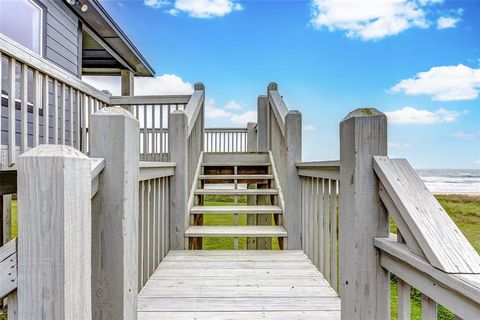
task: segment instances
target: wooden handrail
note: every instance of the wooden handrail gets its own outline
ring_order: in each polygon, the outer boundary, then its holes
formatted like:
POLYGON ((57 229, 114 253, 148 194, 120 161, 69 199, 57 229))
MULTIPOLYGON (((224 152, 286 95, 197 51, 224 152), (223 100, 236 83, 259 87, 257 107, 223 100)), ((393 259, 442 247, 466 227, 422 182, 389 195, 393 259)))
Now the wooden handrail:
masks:
POLYGON ((406 245, 397 242, 397 236, 392 234, 387 238, 374 238, 374 246, 379 249, 381 254, 381 265, 386 269, 410 285, 416 288, 428 297, 444 306, 463 319, 476 319, 480 313, 480 274, 471 275, 461 274, 450 274, 436 268, 426 259, 411 252, 406 245))
POLYGON ((192 95, 145 95, 143 96, 112 96, 110 101, 112 105, 150 105, 173 104, 186 104, 191 100, 192 95))
POLYGON ((92 198, 97 194, 99 186, 98 175, 102 172, 105 167, 105 162, 103 158, 92 158, 91 169, 91 189, 92 187, 91 196, 92 198))
POLYGON ((17 238, 13 239, 4 245, 0 247, 0 299, 2 299, 17 288, 17 238))
POLYGON ((480 257, 475 250, 425 185, 415 171, 405 159, 390 159, 384 156, 375 156, 373 160, 373 167, 375 172, 405 223, 408 230, 399 230, 403 233, 411 233, 424 253, 428 261, 435 267, 448 273, 480 273, 480 257))
POLYGON ((43 58, 39 55, 16 42, 3 34, 0 34, 0 51, 12 57, 16 60, 20 61, 26 64, 30 67, 43 73, 68 85, 105 103, 110 104, 110 95, 97 89, 83 81, 79 79, 74 75, 53 63, 43 58))
POLYGON ((245 133, 247 132, 247 128, 246 127, 244 128, 205 128, 205 133, 221 133, 225 132, 232 133, 245 133))
POLYGON ((340 161, 316 161, 314 162, 304 162, 296 164, 297 168, 298 175, 306 177, 322 178, 334 180, 340 180, 340 161))
POLYGON ((285 118, 289 110, 288 109, 281 95, 279 94, 277 84, 272 82, 268 87, 268 98, 274 114, 278 124, 283 136, 285 136, 285 118))
POLYGON ((203 84, 195 84, 195 90, 188 103, 186 106, 184 111, 188 118, 188 135, 190 135, 192 131, 197 118, 204 103, 205 92, 203 84))
POLYGON ((142 181, 165 177, 174 175, 176 164, 171 162, 160 162, 144 161, 140 161, 139 166, 139 181, 142 181))

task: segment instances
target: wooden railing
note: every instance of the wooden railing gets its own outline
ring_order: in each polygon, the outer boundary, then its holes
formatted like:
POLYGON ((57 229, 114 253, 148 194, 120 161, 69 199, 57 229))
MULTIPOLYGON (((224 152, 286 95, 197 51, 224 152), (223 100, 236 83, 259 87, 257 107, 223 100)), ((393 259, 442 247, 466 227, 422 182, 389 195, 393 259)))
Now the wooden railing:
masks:
POLYGON ((298 197, 298 191, 301 187, 300 178, 297 173, 296 164, 301 161, 301 122, 301 113, 294 110, 289 111, 286 105, 278 91, 277 84, 271 83, 268 87, 268 95, 258 97, 258 123, 256 132, 257 136, 257 151, 270 151, 272 156, 272 161, 276 167, 278 175, 279 184, 282 186, 283 194, 285 198, 284 225, 288 233, 288 240, 287 245, 288 249, 299 249, 302 247, 301 242, 301 217, 298 213, 298 210, 301 206, 300 197, 298 197))
POLYGON ((392 215, 397 226, 397 233, 387 238, 376 237, 374 244, 380 251, 381 266, 398 278, 398 303, 399 319, 410 319, 410 288, 415 288, 422 293, 422 319, 435 319, 437 315, 437 303, 448 309, 462 319, 476 319, 480 314, 480 257, 432 194, 428 190, 414 170, 405 159, 390 159, 386 157, 375 157, 373 163, 374 170, 379 179, 379 196, 388 213, 392 215))
POLYGON ((477 319, 480 314, 480 257, 406 160, 402 159, 391 159, 387 158, 387 117, 377 110, 368 108, 354 110, 340 123, 340 180, 339 205, 339 291, 342 302, 342 319, 390 319, 390 300, 391 274, 395 275, 398 286, 398 319, 410 319, 411 297, 411 288, 417 289, 422 295, 422 319, 437 319, 437 303, 448 309, 459 319, 477 319), (397 235, 389 233, 389 216, 393 217, 397 230, 397 235))
POLYGON ((169 250, 169 215, 170 180, 174 173, 175 164, 166 162, 152 162, 140 162, 139 181, 139 238, 138 259, 139 267, 138 271, 139 281, 139 291, 154 272, 169 250))
POLYGON ((18 155, 40 144, 60 144, 73 146, 88 153, 88 134, 87 129, 91 114, 110 103, 110 96, 90 86, 73 75, 5 36, 0 34, 0 76, 1 99, 0 144, 1 157, 0 170, 9 170, 14 169, 18 155), (5 83, 1 83, 2 79, 7 79, 5 83))
POLYGON ((247 128, 205 128, 205 143, 204 148, 205 152, 247 152, 247 128))
POLYGON ((173 198, 171 202, 170 213, 170 245, 172 249, 185 249, 185 239, 184 234, 187 227, 189 219, 188 206, 191 187, 194 182, 203 150, 204 146, 205 99, 205 89, 202 83, 197 83, 193 94, 184 110, 176 110, 169 115, 169 157, 170 161, 176 163, 176 172, 171 184, 171 194, 173 198))
POLYGON ((297 164, 298 174, 301 178, 301 200, 302 230, 302 248, 307 255, 330 284, 334 290, 338 293, 338 208, 338 196, 340 173, 340 165, 339 161, 326 161, 324 162, 306 162, 297 164))
POLYGON ((176 95, 172 96, 167 95, 163 96, 111 96, 111 104, 115 106, 120 106, 130 111, 140 122, 140 159, 146 161, 168 161, 168 118, 170 113, 177 110, 185 110, 185 108, 191 98, 191 95, 176 95))

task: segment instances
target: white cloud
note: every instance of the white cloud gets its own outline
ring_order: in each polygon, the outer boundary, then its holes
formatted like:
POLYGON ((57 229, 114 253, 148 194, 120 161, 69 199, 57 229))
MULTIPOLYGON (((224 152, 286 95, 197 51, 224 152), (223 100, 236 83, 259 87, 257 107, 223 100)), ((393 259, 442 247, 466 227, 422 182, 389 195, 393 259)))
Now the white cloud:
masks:
MULTIPOLYGON (((156 94, 159 95, 182 94, 192 94, 193 90, 193 85, 174 74, 166 74, 156 77, 135 77, 134 90, 135 95, 152 95, 156 94)), ((92 76, 85 76, 81 79, 100 90, 107 90, 113 94, 111 95, 121 95, 121 86, 120 77, 92 76)))
POLYGON ((388 118, 389 123, 394 124, 416 124, 429 125, 441 123, 448 123, 455 122, 461 114, 461 112, 455 111, 451 111, 441 108, 434 111, 422 110, 416 109, 412 107, 405 107, 401 109, 389 112, 385 112, 388 118))
POLYGON ((411 145, 411 143, 406 143, 392 142, 388 142, 388 147, 395 149, 406 148, 410 147, 411 145))
POLYGON ((462 64, 455 66, 446 66, 432 67, 429 71, 417 73, 414 78, 406 79, 402 80, 389 90, 396 92, 403 92, 408 95, 419 95, 424 94, 432 96, 433 100, 439 101, 472 100, 478 98, 480 87, 480 69, 471 68, 462 64))
POLYGON ((169 4, 169 1, 163 0, 144 0, 144 4, 153 8, 160 8, 165 6, 169 4))
POLYGON ((233 100, 231 100, 225 107, 225 109, 230 110, 239 110, 243 109, 243 105, 233 100))
POLYGON ((207 118, 222 118, 227 120, 235 124, 239 125, 246 126, 248 122, 257 122, 257 111, 247 111, 241 114, 236 114, 227 110, 238 110, 237 106, 237 102, 233 100, 231 101, 225 106, 223 108, 217 107, 214 99, 210 98, 206 100, 206 108, 205 113, 207 118), (234 108, 231 107, 234 106, 234 108))
POLYGON ((312 5, 312 24, 318 28, 326 27, 330 31, 340 30, 345 32, 348 37, 353 38, 359 38, 363 40, 377 40, 385 37, 394 35, 413 27, 427 28, 429 24, 426 18, 426 14, 424 8, 429 5, 441 2, 436 0, 366 0, 359 1, 344 0, 313 0, 312 5))
POLYGON ((480 159, 478 160, 473 161, 474 164, 479 165, 480 165, 480 159))
POLYGON ((244 113, 239 115, 233 115, 230 119, 233 123, 241 125, 246 126, 248 122, 257 122, 257 112, 255 111, 248 111, 244 113))
POLYGON ((205 109, 205 113, 206 117, 211 118, 222 118, 229 119, 231 118, 233 114, 221 108, 217 108, 215 102, 214 98, 210 98, 206 100, 205 109))
POLYGON ((316 127, 314 125, 309 124, 307 125, 306 125, 302 128, 306 131, 312 131, 316 130, 316 127))
POLYGON ((187 13, 189 16, 197 18, 207 18, 220 17, 235 11, 243 10, 243 6, 234 0, 177 0, 173 1, 161 0, 144 0, 144 4, 153 8, 165 8, 166 12, 173 15, 177 15, 181 11, 187 13))
POLYGON ((437 29, 441 29, 454 28, 458 25, 456 25, 460 20, 460 18, 459 18, 443 16, 437 19, 437 29))
POLYGON ((461 131, 450 134, 453 136, 453 137, 465 140, 474 140, 476 137, 476 135, 472 133, 468 133, 461 131))

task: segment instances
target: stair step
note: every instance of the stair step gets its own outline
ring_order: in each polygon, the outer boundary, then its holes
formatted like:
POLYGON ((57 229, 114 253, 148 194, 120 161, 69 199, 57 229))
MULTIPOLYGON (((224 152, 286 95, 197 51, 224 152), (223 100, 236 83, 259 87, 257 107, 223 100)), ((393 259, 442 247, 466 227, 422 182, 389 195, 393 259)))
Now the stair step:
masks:
POLYGON ((267 214, 274 213, 278 214, 282 213, 282 209, 278 206, 271 206, 267 205, 259 206, 248 206, 244 205, 242 206, 195 206, 190 209, 190 214, 232 214, 236 213, 249 214, 267 214))
POLYGON ((273 175, 263 174, 248 174, 246 175, 201 175, 200 174, 199 179, 204 180, 235 180, 233 179, 242 180, 260 180, 273 179, 274 177, 273 175))
POLYGON ((207 167, 231 167, 235 166, 240 167, 261 166, 270 166, 270 162, 211 162, 207 163, 202 163, 202 166, 207 167))
POLYGON ((275 195, 279 192, 275 189, 198 189, 194 191, 196 195, 275 195))
POLYGON ((185 233, 185 237, 287 237, 287 233, 283 226, 279 226, 189 226, 185 233))

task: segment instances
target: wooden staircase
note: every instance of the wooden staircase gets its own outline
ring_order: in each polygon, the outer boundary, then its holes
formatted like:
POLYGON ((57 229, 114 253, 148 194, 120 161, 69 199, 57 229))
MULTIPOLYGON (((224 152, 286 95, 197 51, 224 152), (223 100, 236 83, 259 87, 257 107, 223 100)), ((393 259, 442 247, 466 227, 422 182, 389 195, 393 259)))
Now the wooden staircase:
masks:
POLYGON ((208 237, 223 237, 234 238, 234 249, 238 249, 238 238, 268 238, 278 238, 281 250, 285 247, 287 234, 282 219, 283 210, 279 200, 281 193, 268 153, 204 153, 200 174, 195 178, 194 203, 190 210, 190 222, 185 234, 189 249, 202 249, 202 239, 208 237), (203 214, 227 214, 234 215, 234 225, 214 226, 203 225, 203 214), (208 205, 208 201, 218 199, 218 197, 228 198, 234 205, 216 206, 208 205), (247 214, 247 225, 239 225, 239 214, 247 214))

